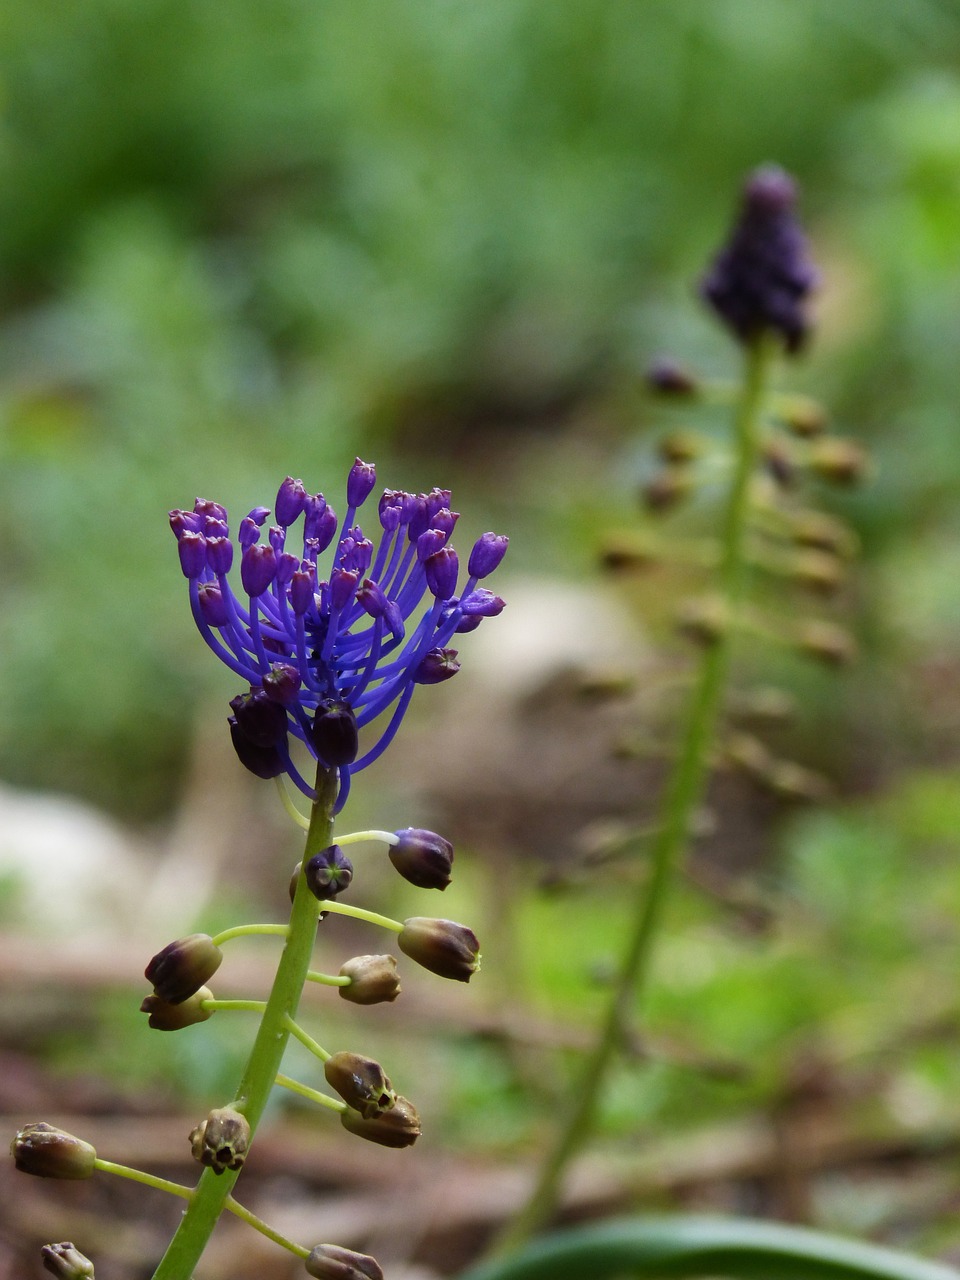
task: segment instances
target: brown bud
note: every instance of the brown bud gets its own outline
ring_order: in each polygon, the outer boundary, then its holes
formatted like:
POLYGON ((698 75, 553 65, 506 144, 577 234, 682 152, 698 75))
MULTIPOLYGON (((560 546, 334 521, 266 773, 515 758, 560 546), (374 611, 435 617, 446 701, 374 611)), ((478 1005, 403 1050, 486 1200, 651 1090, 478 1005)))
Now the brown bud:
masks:
POLYGON ((699 382, 697 377, 671 357, 659 357, 652 361, 646 372, 646 382, 651 390, 662 395, 687 397, 695 395, 699 389, 699 382))
POLYGON ((231 1107, 211 1110, 207 1117, 189 1135, 192 1154, 195 1160, 212 1169, 218 1175, 228 1170, 239 1170, 243 1165, 251 1140, 250 1125, 244 1116, 231 1107))
POLYGON ((179 1030, 191 1025, 205 1021, 212 1017, 215 1010, 203 1008, 203 1002, 213 998, 213 994, 209 987, 203 986, 188 999, 178 1004, 173 1004, 154 994, 144 998, 139 1011, 149 1013, 148 1024, 150 1028, 166 1031, 179 1030))
POLYGON ((844 580, 844 568, 835 555, 814 549, 809 549, 798 553, 794 556, 791 576, 804 587, 822 594, 829 595, 838 589, 844 580))
POLYGON ((91 1261, 79 1252, 71 1241, 42 1246, 41 1253, 44 1268, 60 1280, 94 1280, 94 1267, 91 1261))
POLYGON ((842 486, 853 486, 864 478, 868 463, 868 457, 864 448, 854 441, 839 437, 823 437, 811 446, 810 459, 811 469, 822 478, 831 483, 842 486))
POLYGON ((831 794, 829 782, 821 775, 791 761, 779 761, 771 771, 767 780, 769 786, 782 800, 817 803, 827 800, 831 794))
POLYGON ((331 1056, 324 1064, 324 1074, 328 1084, 337 1091, 347 1104, 367 1119, 373 1119, 394 1106, 396 1094, 382 1067, 375 1061, 347 1051, 341 1051, 331 1056))
POLYGON ((682 603, 677 612, 677 625, 681 633, 689 639, 705 646, 715 644, 724 634, 729 624, 729 613, 725 602, 719 597, 712 596, 688 600, 682 603))
POLYGON ((81 1180, 90 1177, 95 1171, 96 1151, 91 1144, 44 1122, 36 1122, 25 1126, 17 1132, 10 1147, 17 1170, 37 1176, 67 1180, 81 1180))
POLYGON ((366 1118, 357 1111, 349 1108, 341 1114, 341 1123, 351 1133, 383 1146, 394 1148, 403 1148, 412 1145, 421 1134, 420 1118, 413 1104, 401 1095, 397 1095, 394 1105, 373 1118, 366 1118))
POLYGON ((784 402, 780 415, 782 421, 794 435, 803 438, 808 438, 821 434, 826 427, 827 415, 825 408, 813 399, 803 396, 791 396, 789 401, 784 402))
POLYGON ((197 933, 172 942, 152 958, 145 971, 145 975, 159 997, 171 1004, 179 1004, 186 1000, 208 981, 219 968, 223 958, 222 953, 207 934, 197 933))
POLYGON ((797 514, 792 521, 792 537, 795 544, 845 557, 851 557, 857 551, 857 540, 855 535, 843 521, 822 512, 810 510, 797 514))
POLYGON ((600 549, 600 563, 603 568, 612 572, 647 569, 657 563, 657 558, 648 547, 638 545, 635 539, 616 537, 611 539, 600 549))
POLYGON ((305 1267, 308 1274, 321 1280, 383 1280, 383 1272, 375 1258, 339 1246, 324 1244, 314 1248, 305 1260, 305 1267))
POLYGON ((394 1001, 401 991, 396 958, 391 955, 365 955, 351 958, 340 967, 339 974, 351 978, 350 985, 338 987, 341 998, 359 1005, 368 1005, 394 1001))
POLYGON ((763 462, 769 474, 781 489, 788 489, 796 482, 797 472, 796 460, 788 445, 783 440, 772 440, 766 446, 763 452, 763 462))
POLYGON ((725 755, 733 766, 753 778, 765 778, 771 768, 771 757, 769 752, 761 741, 749 734, 739 733, 731 736, 725 745, 725 755))
POLYGON ((457 981, 468 982, 480 966, 479 943, 474 933, 468 927, 448 920, 422 917, 406 919, 397 944, 405 954, 433 973, 457 981))
POLYGON ((687 430, 677 430, 666 435, 660 439, 657 448, 659 456, 665 463, 683 465, 694 461, 704 454, 705 442, 702 436, 695 432, 687 430))
POLYGON ((801 652, 829 666, 840 666, 847 665, 855 659, 857 654, 856 643, 848 631, 834 623, 824 620, 814 620, 806 623, 798 630, 797 645, 801 652))
POLYGON ((668 467, 661 471, 642 487, 641 496, 643 503, 648 510, 654 513, 663 513, 678 505, 689 493, 692 487, 691 477, 685 471, 675 467, 668 467))

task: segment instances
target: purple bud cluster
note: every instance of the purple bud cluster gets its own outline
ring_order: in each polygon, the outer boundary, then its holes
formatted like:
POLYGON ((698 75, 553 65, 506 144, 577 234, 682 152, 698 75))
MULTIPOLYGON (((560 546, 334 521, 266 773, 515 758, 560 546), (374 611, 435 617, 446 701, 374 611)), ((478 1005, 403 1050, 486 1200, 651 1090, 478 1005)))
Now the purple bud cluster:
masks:
POLYGON ((741 210, 728 242, 716 257, 701 284, 701 294, 741 342, 753 343, 765 332, 779 333, 791 354, 801 348, 809 327, 804 302, 818 280, 818 274, 810 259, 807 243, 794 212, 796 189, 791 177, 776 166, 766 166, 755 171, 746 182, 741 210))
POLYGON ((376 486, 375 467, 358 459, 347 476, 347 509, 341 521, 321 493, 309 495, 300 479, 285 478, 274 503, 275 524, 264 529, 271 511, 260 505, 243 518, 232 541, 225 507, 199 498, 192 509, 169 513, 195 621, 207 644, 248 687, 231 701, 230 733, 239 758, 256 775, 267 779, 286 773, 307 796, 314 793, 290 759, 291 734, 321 765, 339 771, 338 809, 346 798, 351 775, 377 758, 394 737, 417 684, 441 683, 460 670, 453 638, 503 611, 504 600, 477 584, 496 569, 507 550, 508 538, 485 532, 472 547, 462 588, 459 557, 449 541, 459 515, 451 510, 449 489, 421 495, 386 489, 379 501, 377 540, 370 540, 356 521, 357 511, 376 486), (360 755, 360 731, 388 711, 393 711, 375 741, 360 755), (235 592, 228 575, 239 559, 240 592, 235 592), (327 569, 320 568, 320 557, 333 548, 327 569))

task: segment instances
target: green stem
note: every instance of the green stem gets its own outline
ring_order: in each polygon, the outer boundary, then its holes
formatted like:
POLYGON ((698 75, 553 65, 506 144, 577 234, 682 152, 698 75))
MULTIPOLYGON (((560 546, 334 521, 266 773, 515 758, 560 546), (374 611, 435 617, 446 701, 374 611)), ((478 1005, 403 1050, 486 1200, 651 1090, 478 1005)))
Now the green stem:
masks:
POLYGON ((215 946, 219 946, 232 939, 244 936, 258 936, 263 935, 284 936, 288 934, 290 926, 286 924, 272 923, 256 923, 231 927, 217 934, 212 940, 215 946))
POLYGON ((331 1054, 312 1037, 293 1019, 288 1017, 285 1022, 291 1034, 313 1054, 323 1062, 330 1058, 331 1054))
MULTIPOLYGON (((316 938, 317 904, 301 875, 297 884, 286 940, 273 985, 245 1070, 236 1091, 237 1109, 243 1112, 254 1134, 275 1081, 290 1033, 286 1019, 295 1017, 316 938)), ((231 1170, 217 1176, 208 1168, 201 1176, 183 1218, 154 1275, 154 1280, 190 1280, 239 1174, 231 1170)), ((317 798, 313 806, 305 844, 303 866, 315 854, 331 844, 333 825, 333 807, 336 796, 336 772, 318 768, 316 786, 317 798)))
POLYGON ((279 1086, 285 1088, 321 1106, 342 1114, 348 1110, 347 1104, 341 1100, 336 1099, 279 1072, 274 1082, 279 1086))
MULTIPOLYGON (((601 1093, 614 1058, 645 987, 653 945, 675 866, 687 841, 691 820, 702 791, 711 741, 729 662, 730 630, 728 625, 705 651, 688 710, 685 732, 665 792, 662 823, 652 847, 651 877, 642 885, 634 916, 633 928, 604 1020, 543 1163, 530 1198, 494 1246, 498 1252, 515 1250, 547 1222, 559 1201, 566 1166, 590 1133, 601 1093)), ((731 614, 739 598, 743 571, 743 546, 749 506, 749 487, 758 456, 759 421, 772 345, 759 342, 748 349, 743 387, 735 421, 736 465, 726 506, 717 585, 731 614)))
POLYGON ((97 1170, 125 1178, 185 1199, 191 1199, 194 1193, 193 1189, 160 1177, 145 1172, 141 1170, 106 1160, 97 1158, 94 1163, 97 1170))
POLYGON ((318 905, 321 911, 334 913, 357 919, 400 933, 404 927, 403 923, 371 911, 344 903, 337 902, 332 900, 325 900, 318 905))
POLYGON ((351 985, 352 979, 346 976, 325 974, 319 971, 309 970, 306 976, 306 980, 317 984, 335 987, 345 987, 351 985))
POLYGON ((269 1239, 300 1258, 308 1258, 310 1251, 285 1237, 235 1200, 232 1196, 228 1196, 224 1207, 231 1213, 255 1229, 269 1239))
POLYGON ((261 1000, 245 999, 218 999, 212 998, 201 1001, 201 1008, 214 1011, 220 1010, 262 1012, 266 1009, 267 1003, 261 1000))

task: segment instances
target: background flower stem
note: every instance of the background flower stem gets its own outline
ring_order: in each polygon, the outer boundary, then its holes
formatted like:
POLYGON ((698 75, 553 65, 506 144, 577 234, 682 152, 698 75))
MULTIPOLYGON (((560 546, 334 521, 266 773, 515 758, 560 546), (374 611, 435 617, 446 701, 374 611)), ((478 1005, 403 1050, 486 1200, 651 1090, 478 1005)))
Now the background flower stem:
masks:
MULTIPOLYGON (((317 904, 301 873, 293 902, 287 939, 251 1053, 236 1093, 236 1105, 255 1132, 278 1073, 290 1033, 289 1021, 295 1017, 314 947, 317 923, 317 904)), ((219 1175, 206 1168, 192 1194, 188 1208, 157 1269, 153 1280, 190 1280, 233 1188, 239 1173, 227 1171, 219 1175)), ((302 864, 332 843, 334 805, 337 793, 336 772, 318 767, 316 784, 317 798, 312 809, 302 864)))
MULTIPOLYGON (((613 1061, 637 1008, 647 981, 652 950, 675 866, 687 842, 691 819, 703 789, 708 757, 729 663, 730 627, 725 625, 716 639, 706 646, 690 700, 682 742, 665 791, 662 823, 653 844, 650 876, 641 886, 632 930, 605 1016, 541 1166, 531 1197, 495 1243, 497 1253, 515 1250, 549 1221, 561 1196, 564 1171, 576 1151, 586 1141, 594 1122, 597 1104, 613 1061)), ((757 462, 762 410, 769 366, 776 347, 772 339, 753 342, 746 347, 743 382, 736 408, 734 428, 735 465, 722 528, 722 552, 716 585, 731 616, 739 597, 743 575, 743 546, 748 513, 750 482, 757 462)))

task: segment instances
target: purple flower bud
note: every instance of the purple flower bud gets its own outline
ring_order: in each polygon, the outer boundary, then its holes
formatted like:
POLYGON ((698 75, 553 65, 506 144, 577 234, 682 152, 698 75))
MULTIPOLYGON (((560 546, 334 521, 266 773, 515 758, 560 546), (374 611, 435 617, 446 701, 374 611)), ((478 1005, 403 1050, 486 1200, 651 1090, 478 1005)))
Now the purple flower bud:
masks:
POLYGON ((263 779, 269 779, 282 775, 286 769, 286 760, 278 747, 258 747, 240 730, 235 717, 229 717, 228 721, 233 746, 240 761, 250 772, 263 779))
POLYGON ((249 547, 257 543, 259 536, 259 528, 255 522, 246 516, 240 523, 238 534, 238 540, 242 550, 245 550, 249 547))
POLYGON ((431 516, 431 521, 432 527, 445 533, 448 538, 451 534, 459 518, 459 512, 454 512, 445 506, 431 516))
POLYGON ((317 554, 322 554, 331 543, 338 527, 338 518, 333 508, 327 506, 317 519, 316 531, 317 554))
POLYGON ((486 531, 475 543, 468 562, 468 574, 474 578, 481 579, 487 576, 497 568, 505 555, 510 540, 505 536, 486 531))
POLYGON ((371 541, 365 538, 360 527, 356 527, 341 541, 338 552, 338 559, 340 567, 357 571, 361 574, 365 573, 372 561, 373 545, 371 541))
POLYGON ((184 576, 191 580, 198 579, 206 566, 206 540, 202 534, 184 530, 178 541, 178 549, 181 568, 184 576))
POLYGON ((378 509, 381 526, 387 532, 393 532, 400 524, 402 517, 404 495, 402 491, 390 490, 385 490, 380 500, 378 509))
POLYGON ((455 634, 467 634, 477 629, 482 621, 482 618, 478 615, 472 616, 463 616, 455 628, 455 634))
POLYGON ((794 213, 796 190, 792 179, 780 168, 769 166, 754 171, 745 185, 740 213, 726 246, 720 251, 701 284, 701 294, 742 343, 752 344, 766 331, 780 334, 789 353, 798 351, 810 327, 803 303, 819 277, 809 258, 807 244, 794 213))
POLYGON ((36 1176, 67 1180, 82 1180, 92 1176, 95 1171, 96 1151, 91 1144, 44 1122, 35 1122, 25 1126, 17 1132, 11 1145, 16 1169, 36 1176))
POLYGON ((260 596, 268 589, 276 573, 276 554, 271 546, 258 544, 246 547, 241 558, 241 580, 245 591, 252 597, 260 596))
POLYGON ((432 524, 436 527, 435 517, 443 508, 448 508, 452 494, 450 490, 434 487, 426 497, 428 516, 432 524))
POLYGON ((356 593, 357 601, 367 613, 371 617, 375 619, 383 616, 388 602, 380 586, 374 581, 366 578, 356 593))
POLYGON ((309 560, 303 560, 299 569, 293 573, 290 584, 290 603, 295 613, 299 616, 305 614, 313 603, 317 587, 316 567, 309 560))
POLYGON ((250 511, 247 518, 254 522, 258 527, 262 527, 270 513, 270 508, 263 506, 257 506, 250 511))
POLYGON ((357 458, 349 473, 346 486, 348 506, 355 508, 360 506, 370 494, 376 483, 376 474, 375 465, 366 463, 357 458))
POLYGON ((353 877, 353 865, 338 845, 332 845, 315 855, 307 862, 304 873, 307 886, 314 897, 321 901, 332 899, 337 896, 349 886, 353 877))
POLYGON ((170 526, 178 540, 184 532, 200 532, 203 518, 194 513, 185 511, 181 509, 175 509, 169 512, 169 518, 170 526))
POLYGON ((228 517, 226 509, 219 503, 209 500, 202 499, 198 497, 195 501, 193 510, 199 517, 209 517, 220 520, 227 521, 228 517))
POLYGON ((275 503, 275 516, 278 524, 285 528, 293 523, 303 511, 307 496, 302 480, 287 476, 280 486, 275 503))
POLYGON ((276 526, 271 526, 268 535, 269 542, 278 556, 283 552, 286 534, 283 528, 276 526))
POLYGON ((432 528, 424 532, 417 541, 417 558, 422 563, 446 545, 448 535, 441 530, 432 528))
MULTIPOLYGON (((305 495, 303 500, 302 507, 304 514, 304 539, 316 537, 320 519, 327 508, 327 504, 322 492, 314 495, 305 495)), ((280 517, 278 512, 278 522, 280 517)))
POLYGON ((229 530, 226 521, 210 517, 206 517, 203 521, 202 531, 207 538, 218 537, 229 537, 229 530))
POLYGON ((468 982, 479 967, 479 943, 473 931, 466 926, 444 919, 416 917, 406 920, 402 931, 398 936, 398 945, 405 954, 430 971, 452 980, 468 982))
POLYGON ((424 564, 429 589, 438 600, 448 600, 455 594, 459 570, 459 563, 456 551, 451 546, 445 546, 428 557, 424 564))
POLYGON ((354 711, 347 702, 335 699, 327 699, 319 702, 311 728, 311 740, 320 760, 329 768, 340 767, 351 763, 356 759, 359 748, 358 728, 354 711))
POLYGON ((451 843, 435 833, 421 829, 408 828, 397 833, 398 842, 389 848, 388 854, 391 862, 402 876, 417 887, 444 890, 450 882, 454 851, 451 843))
POLYGON ((269 672, 263 678, 263 691, 268 698, 282 706, 289 706, 296 701, 301 681, 299 670, 295 667, 286 663, 274 663, 271 667, 269 672))
POLYGON ((233 546, 228 537, 215 537, 207 539, 207 561, 211 570, 218 575, 229 573, 233 560, 233 546))
POLYGON ((290 583, 294 574, 300 566, 300 561, 298 557, 284 551, 278 558, 276 580, 279 585, 284 586, 290 583))
POLYGON ((414 683, 426 685, 438 684, 453 677, 460 669, 460 665, 456 658, 459 651, 447 648, 433 648, 424 657, 413 676, 414 683))
POLYGON ((331 574, 330 585, 330 599, 331 607, 334 611, 339 612, 346 608, 352 600, 360 576, 359 572, 355 570, 335 569, 331 574))
POLYGON ((375 1258, 340 1246, 329 1244, 321 1244, 312 1249, 304 1263, 307 1274, 317 1280, 383 1280, 383 1272, 375 1258))
POLYGON ((230 702, 239 731, 254 745, 263 748, 278 747, 286 741, 288 729, 287 714, 281 703, 271 698, 263 688, 258 688, 250 693, 237 695, 230 702))
POLYGON ((213 627, 222 627, 227 625, 229 621, 229 612, 220 589, 216 584, 209 582, 199 583, 198 594, 200 611, 207 625, 213 627))
POLYGON ((420 536, 427 530, 430 522, 427 501, 423 494, 416 495, 405 495, 404 506, 404 514, 408 523, 408 538, 410 542, 416 543, 420 536))
POLYGON ((465 617, 494 617, 499 615, 505 606, 505 600, 484 588, 477 588, 459 602, 465 617))
POLYGON ((170 1004, 180 1004, 196 993, 220 967, 223 957, 220 949, 207 934, 197 933, 177 940, 169 944, 153 957, 146 967, 145 976, 153 987, 156 995, 170 1004))

